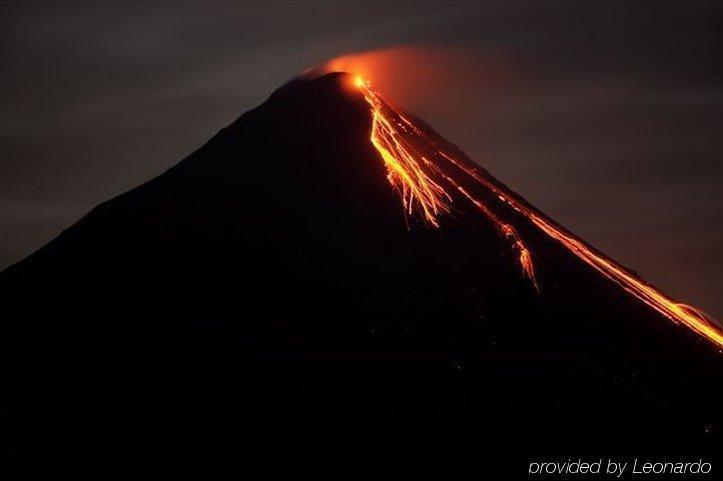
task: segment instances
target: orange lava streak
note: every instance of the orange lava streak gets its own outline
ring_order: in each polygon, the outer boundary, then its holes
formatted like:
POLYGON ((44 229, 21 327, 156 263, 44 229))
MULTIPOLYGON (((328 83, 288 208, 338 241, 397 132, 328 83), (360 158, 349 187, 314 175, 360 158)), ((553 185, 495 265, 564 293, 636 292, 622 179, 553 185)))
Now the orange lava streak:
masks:
POLYGON ((580 259, 632 295, 674 322, 685 326, 723 348, 723 331, 709 318, 697 309, 673 300, 623 267, 557 226, 534 209, 507 193, 492 180, 481 174, 466 162, 459 161, 436 147, 436 142, 430 138, 410 120, 389 106, 373 91, 368 83, 358 77, 353 82, 363 93, 372 110, 372 125, 371 142, 380 153, 387 167, 389 181, 400 192, 405 211, 409 215, 417 208, 427 222, 438 228, 438 215, 448 212, 452 198, 430 174, 435 174, 453 187, 479 209, 511 244, 516 253, 524 274, 528 277, 539 292, 530 251, 526 247, 513 226, 502 221, 488 207, 473 196, 437 165, 420 154, 410 142, 424 143, 434 153, 452 164, 493 193, 505 204, 526 218, 547 235, 561 244, 580 259))
POLYGON ((445 179, 452 184, 482 212, 493 222, 506 239, 510 241, 513 248, 519 256, 519 261, 523 271, 528 278, 532 283, 538 294, 540 291, 536 280, 530 252, 521 240, 513 226, 502 221, 490 210, 482 203, 476 199, 451 178, 445 175, 445 179))
POLYGON ((446 180, 468 199, 494 224, 505 239, 510 242, 513 250, 517 253, 522 270, 532 283, 535 289, 540 292, 535 278, 531 255, 512 226, 503 222, 481 202, 473 197, 456 182, 440 171, 438 167, 422 155, 404 138, 411 135, 416 141, 421 141, 428 147, 432 147, 423 132, 408 119, 387 105, 372 89, 369 84, 357 76, 354 80, 354 85, 362 90, 366 100, 372 108, 372 123, 371 142, 380 153, 387 167, 389 182, 400 191, 406 214, 411 215, 416 204, 429 224, 439 227, 437 218, 440 213, 448 213, 452 197, 423 169, 426 167, 446 180))
POLYGON ((436 227, 440 226, 436 217, 441 213, 449 212, 448 203, 452 201, 445 190, 427 174, 420 164, 424 159, 420 156, 415 154, 414 150, 398 133, 396 129, 385 115, 383 110, 388 109, 364 81, 357 77, 354 84, 364 90, 365 98, 372 108, 372 127, 371 140, 374 146, 380 153, 388 170, 388 180, 400 192, 405 211, 409 216, 413 213, 415 206, 422 212, 424 219, 436 227))
POLYGON ((674 322, 685 325, 697 333, 723 348, 723 332, 713 321, 700 311, 690 306, 673 300, 654 287, 648 284, 611 259, 595 251, 581 240, 563 231, 529 207, 506 195, 492 182, 473 169, 441 151, 436 152, 448 160, 470 176, 484 185, 497 195, 499 199, 521 214, 526 217, 550 237, 556 240, 569 249, 572 253, 606 277, 619 285, 626 291, 674 322))

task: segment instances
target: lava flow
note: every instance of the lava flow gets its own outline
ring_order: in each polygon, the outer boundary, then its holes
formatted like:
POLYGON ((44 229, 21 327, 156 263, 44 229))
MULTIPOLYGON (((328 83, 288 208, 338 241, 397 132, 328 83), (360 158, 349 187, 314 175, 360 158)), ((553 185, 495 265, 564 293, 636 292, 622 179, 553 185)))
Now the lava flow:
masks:
POLYGON ((473 196, 459 183, 444 173, 435 163, 422 153, 427 151, 431 156, 439 154, 421 130, 408 119, 389 105, 371 88, 370 84, 359 77, 355 77, 355 85, 363 91, 365 98, 372 110, 372 124, 371 141, 382 157, 388 170, 388 180, 400 193, 405 210, 409 216, 417 209, 428 223, 435 227, 439 227, 438 216, 449 212, 452 197, 442 185, 444 181, 475 205, 495 226, 502 237, 509 242, 510 246, 517 254, 522 271, 530 281, 536 290, 539 290, 535 277, 531 254, 519 236, 514 227, 502 221, 481 201, 473 196))
POLYGON ((355 86, 361 90, 371 109, 372 118, 371 141, 380 154, 388 170, 388 181, 399 191, 406 214, 411 216, 417 211, 430 226, 440 227, 440 217, 451 212, 453 200, 451 192, 455 191, 474 205, 496 228, 501 236, 516 254, 522 273, 529 279, 536 291, 540 292, 534 269, 532 255, 515 228, 502 220, 481 199, 476 197, 464 186, 466 182, 473 181, 560 244, 581 260, 632 295, 674 322, 685 326, 723 348, 723 331, 709 318, 697 309, 673 300, 628 270, 564 229, 506 189, 496 181, 476 168, 472 162, 458 158, 442 149, 437 142, 400 112, 384 101, 368 82, 355 76, 355 86))

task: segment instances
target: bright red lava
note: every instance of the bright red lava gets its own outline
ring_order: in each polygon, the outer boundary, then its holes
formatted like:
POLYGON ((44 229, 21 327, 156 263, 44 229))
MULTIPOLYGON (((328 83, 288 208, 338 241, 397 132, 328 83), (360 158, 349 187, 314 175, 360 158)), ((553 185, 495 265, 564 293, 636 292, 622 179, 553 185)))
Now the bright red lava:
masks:
POLYGON ((371 109, 372 123, 370 140, 387 166, 389 183, 399 192, 406 215, 419 215, 426 223, 435 228, 440 227, 439 218, 449 213, 453 199, 449 192, 454 189, 476 207, 495 227, 517 256, 521 274, 525 276, 539 294, 540 289, 536 279, 532 254, 514 227, 500 219, 490 208, 464 188, 462 178, 479 183, 506 205, 527 219, 534 225, 585 263, 638 299, 674 322, 686 326, 723 349, 723 333, 716 323, 696 308, 673 300, 625 268, 565 230, 511 193, 505 190, 469 162, 458 158, 442 149, 407 117, 384 101, 362 76, 354 76, 353 85, 362 92, 371 109))

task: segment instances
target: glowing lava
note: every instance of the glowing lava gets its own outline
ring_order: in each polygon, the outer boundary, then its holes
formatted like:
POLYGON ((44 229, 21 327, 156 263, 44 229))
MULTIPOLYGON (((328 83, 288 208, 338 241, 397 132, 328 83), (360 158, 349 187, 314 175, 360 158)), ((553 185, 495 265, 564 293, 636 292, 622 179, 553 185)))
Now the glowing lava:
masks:
POLYGON ((536 290, 540 291, 535 275, 532 255, 513 226, 503 221, 483 202, 464 187, 465 182, 473 181, 560 244, 581 260, 632 295, 674 322, 685 326, 723 348, 723 333, 714 321, 697 309, 673 300, 625 268, 596 250, 542 214, 474 165, 471 161, 460 159, 442 150, 436 142, 410 120, 383 100, 367 81, 356 75, 354 85, 361 90, 371 109, 372 117, 371 142, 380 154, 387 168, 389 182, 399 191, 406 214, 410 216, 417 212, 430 226, 439 227, 441 216, 450 212, 453 200, 451 192, 455 191, 474 205, 494 226, 516 254, 522 273, 529 279, 536 290), (454 176, 455 171, 462 177, 454 176))
POLYGON ((403 135, 399 134, 398 129, 402 127, 395 119, 394 113, 371 89, 367 84, 362 81, 361 86, 364 90, 366 99, 372 107, 372 126, 371 141, 382 157, 388 169, 388 180, 400 193, 405 210, 410 216, 416 208, 421 212, 425 220, 436 227, 440 226, 437 220, 438 215, 443 212, 448 212, 448 203, 452 200, 443 187, 433 180, 424 168, 426 161, 403 135))
POLYGON ((535 278, 531 255, 514 228, 510 225, 503 222, 479 200, 474 197, 452 178, 444 174, 435 163, 429 160, 422 152, 427 152, 432 155, 438 155, 437 151, 419 128, 384 101, 371 87, 368 83, 356 75, 354 84, 363 91, 365 98, 372 110, 372 128, 370 140, 382 157, 388 170, 388 180, 399 191, 407 214, 412 215, 417 209, 426 221, 434 227, 439 227, 438 216, 449 212, 452 197, 441 184, 444 181, 458 191, 478 208, 497 228, 503 238, 509 242, 511 247, 517 254, 523 272, 537 291, 538 286, 535 278))

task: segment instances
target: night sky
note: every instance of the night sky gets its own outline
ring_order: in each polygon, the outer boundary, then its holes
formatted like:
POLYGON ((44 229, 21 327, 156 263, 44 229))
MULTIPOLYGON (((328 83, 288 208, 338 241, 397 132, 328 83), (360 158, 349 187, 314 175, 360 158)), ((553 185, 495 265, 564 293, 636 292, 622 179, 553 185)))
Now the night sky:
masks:
POLYGON ((306 68, 346 53, 383 49, 370 80, 393 101, 419 115, 496 176, 555 219, 675 297, 702 308, 719 319, 723 317, 721 197, 723 140, 723 4, 712 2, 578 2, 367 2, 171 2, 119 4, 0 3, 0 52, 2 59, 0 118, 0 269, 38 249, 95 205, 165 171, 245 111, 258 105, 277 87, 306 68))

